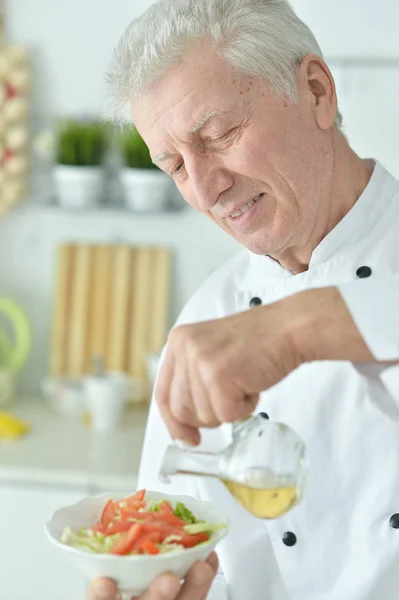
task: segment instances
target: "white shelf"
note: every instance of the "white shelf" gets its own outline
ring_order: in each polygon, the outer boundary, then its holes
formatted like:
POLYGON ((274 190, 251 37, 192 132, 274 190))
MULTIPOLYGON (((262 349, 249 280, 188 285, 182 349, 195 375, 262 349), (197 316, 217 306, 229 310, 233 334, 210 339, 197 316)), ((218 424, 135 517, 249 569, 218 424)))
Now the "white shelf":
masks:
POLYGON ((51 486, 66 486, 71 488, 88 487, 99 489, 134 489, 136 482, 148 410, 139 406, 128 409, 122 429, 104 436, 94 433, 77 417, 70 417, 56 414, 38 397, 28 397, 15 402, 9 409, 16 416, 30 424, 31 430, 27 435, 16 440, 2 443, 0 450, 0 484, 9 483, 50 485, 51 486), (57 449, 53 453, 48 449, 57 449))
POLYGON ((162 217, 173 218, 185 215, 192 209, 184 204, 180 207, 169 207, 162 211, 150 211, 144 212, 131 210, 120 204, 104 204, 88 208, 78 209, 80 208, 65 208, 53 203, 42 203, 35 201, 28 200, 14 206, 12 211, 20 213, 39 213, 48 215, 63 216, 71 216, 75 217, 82 216, 94 216, 118 217, 131 218, 156 219, 162 217))

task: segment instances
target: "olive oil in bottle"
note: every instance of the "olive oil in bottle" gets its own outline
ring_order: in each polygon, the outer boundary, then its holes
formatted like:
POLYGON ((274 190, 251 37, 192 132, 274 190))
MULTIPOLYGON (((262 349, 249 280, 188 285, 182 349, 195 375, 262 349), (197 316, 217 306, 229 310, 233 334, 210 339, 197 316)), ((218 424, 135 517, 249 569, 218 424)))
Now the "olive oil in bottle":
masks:
POLYGON ((251 487, 246 484, 230 480, 222 479, 222 481, 229 491, 244 508, 255 516, 264 519, 272 519, 280 517, 289 511, 297 502, 297 489, 296 485, 268 488, 251 487))
POLYGON ((307 471, 306 446, 294 431, 284 424, 267 420, 262 415, 256 415, 233 429, 231 443, 218 453, 184 449, 174 444, 167 446, 159 474, 162 481, 168 482, 170 476, 179 475, 205 476, 219 479, 229 493, 250 513, 259 519, 273 519, 281 517, 302 501, 306 480, 307 471))

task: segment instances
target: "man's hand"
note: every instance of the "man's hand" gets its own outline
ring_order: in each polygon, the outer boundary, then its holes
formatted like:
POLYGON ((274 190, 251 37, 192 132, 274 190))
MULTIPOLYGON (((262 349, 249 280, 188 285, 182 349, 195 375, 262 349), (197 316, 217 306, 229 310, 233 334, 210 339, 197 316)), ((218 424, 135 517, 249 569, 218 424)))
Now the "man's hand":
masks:
POLYGON ((247 418, 254 410, 258 402, 260 392, 274 385, 298 366, 300 359, 292 341, 291 332, 292 315, 285 302, 281 302, 259 307, 231 316, 211 321, 177 327, 170 332, 165 358, 160 371, 155 395, 162 416, 172 437, 196 445, 200 440, 198 427, 215 427, 225 422, 231 422, 247 418))
POLYGON ((212 321, 177 327, 170 334, 165 359, 161 368, 155 395, 163 418, 172 437, 196 445, 200 442, 199 427, 215 427, 224 422, 232 422, 249 417, 256 407, 260 392, 273 386, 304 362, 315 360, 351 360, 355 362, 369 362, 374 360, 355 324, 337 288, 330 287, 301 292, 275 303, 259 307, 231 316, 212 321))
MULTIPOLYGON (((176 576, 171 574, 164 574, 157 578, 150 587, 138 600, 206 600, 206 598, 218 569, 218 560, 216 554, 212 553, 205 562, 196 562, 182 584, 176 576)), ((100 579, 93 582, 90 587, 88 600, 118 600, 122 597, 119 596, 116 584, 112 581, 108 579, 100 579)))

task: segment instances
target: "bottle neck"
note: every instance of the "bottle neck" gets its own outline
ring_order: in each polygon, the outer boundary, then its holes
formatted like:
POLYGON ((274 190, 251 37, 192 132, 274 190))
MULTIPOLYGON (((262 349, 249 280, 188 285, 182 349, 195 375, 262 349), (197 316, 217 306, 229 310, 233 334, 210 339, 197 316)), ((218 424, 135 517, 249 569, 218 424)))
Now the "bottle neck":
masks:
POLYGON ((211 476, 216 477, 220 476, 219 463, 220 455, 214 454, 183 450, 173 445, 169 445, 166 451, 160 473, 161 479, 168 480, 169 476, 178 474, 211 476))

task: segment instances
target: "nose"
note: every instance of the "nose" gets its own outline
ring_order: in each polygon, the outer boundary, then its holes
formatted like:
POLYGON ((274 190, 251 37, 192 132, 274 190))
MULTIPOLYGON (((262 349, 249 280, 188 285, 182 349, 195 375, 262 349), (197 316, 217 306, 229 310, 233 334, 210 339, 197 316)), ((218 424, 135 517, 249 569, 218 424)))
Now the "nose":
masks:
POLYGON ((202 211, 208 211, 216 205, 221 194, 231 188, 233 184, 233 176, 223 165, 218 157, 210 155, 208 156, 196 156, 187 161, 186 164, 189 202, 195 208, 202 211))

